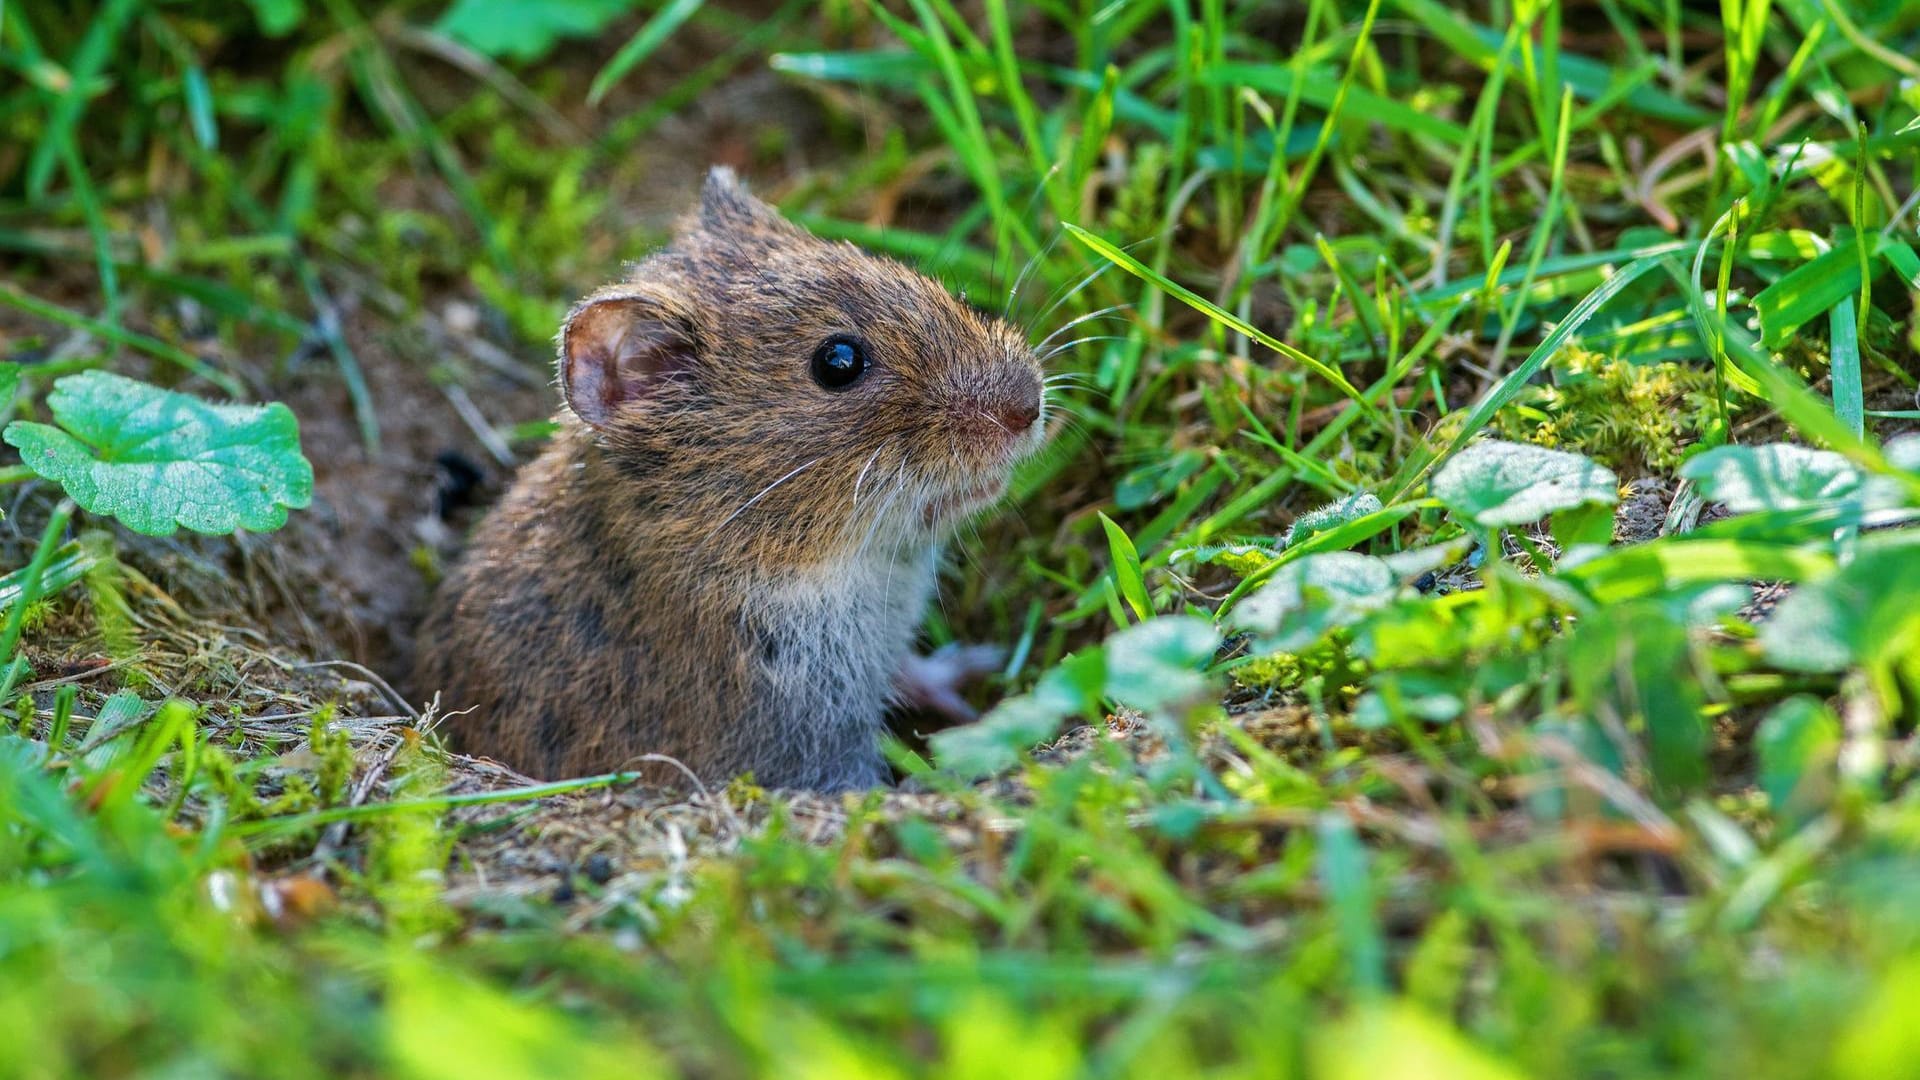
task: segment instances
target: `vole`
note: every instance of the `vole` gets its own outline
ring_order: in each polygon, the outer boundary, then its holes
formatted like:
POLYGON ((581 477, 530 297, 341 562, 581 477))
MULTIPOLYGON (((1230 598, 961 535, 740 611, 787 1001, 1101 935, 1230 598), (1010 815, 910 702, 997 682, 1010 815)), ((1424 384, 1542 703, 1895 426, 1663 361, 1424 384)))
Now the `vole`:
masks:
POLYGON ((1001 497, 1014 465, 1038 446, 1045 430, 1044 378, 1024 334, 897 262, 812 235, 748 193, 730 171, 716 167, 669 245, 572 308, 559 335, 558 383, 563 401, 555 437, 476 530, 467 553, 441 584, 424 625, 415 688, 440 693, 458 744, 546 779, 618 769, 645 755, 668 755, 710 783, 750 772, 764 786, 836 790, 876 787, 890 776, 878 744, 885 707, 904 690, 932 700, 958 701, 911 649, 934 586, 940 545, 958 523, 1001 497))

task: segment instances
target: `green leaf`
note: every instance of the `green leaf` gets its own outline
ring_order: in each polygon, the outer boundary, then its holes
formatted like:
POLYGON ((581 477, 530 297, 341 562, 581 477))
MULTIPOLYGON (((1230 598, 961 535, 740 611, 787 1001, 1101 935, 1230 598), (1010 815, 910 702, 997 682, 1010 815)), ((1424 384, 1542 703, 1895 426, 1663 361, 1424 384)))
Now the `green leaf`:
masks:
POLYGON ((1719 536, 1662 538, 1656 541, 1617 548, 1555 574, 1556 578, 1579 587, 1598 605, 1614 604, 1703 584, 1760 580, 1806 581, 1830 572, 1834 561, 1829 554, 1782 544, 1719 536))
POLYGON ((22 371, 21 365, 14 362, 0 362, 0 409, 11 406, 17 393, 22 371))
POLYGON ((1202 670, 1214 655, 1221 641, 1220 633, 1204 618, 1171 615, 1149 620, 1112 635, 1105 644, 1106 662, 1105 693, 1116 701, 1148 713, 1203 696, 1211 683, 1202 670))
POLYGON ((313 472, 300 450, 296 418, 284 405, 216 405, 107 372, 89 371, 61 378, 46 401, 59 427, 18 420, 4 430, 4 440, 21 451, 23 462, 40 475, 57 482, 87 511, 116 517, 133 530, 150 535, 169 535, 179 526, 207 534, 275 530, 285 523, 287 512, 310 504, 313 472))
POLYGON ((1781 348, 1800 327, 1861 290, 1862 272, 1859 254, 1849 233, 1836 238, 1832 249, 1792 270, 1754 296, 1752 303, 1760 319, 1762 344, 1771 349, 1781 348))
MULTIPOLYGON (((43 570, 35 594, 39 596, 51 595, 83 579, 94 564, 94 559, 81 546, 78 541, 70 541, 54 551, 43 570)), ((32 576, 29 567, 21 567, 0 576, 0 612, 6 612, 26 591, 27 579, 32 576)))
POLYGON ((1920 593, 1920 534, 1894 533, 1863 539, 1855 559, 1829 576, 1804 584, 1779 604, 1759 630, 1758 641, 1768 662, 1787 671, 1824 673, 1842 671, 1855 664, 1871 666, 1912 656, 1920 642, 1920 613, 1912 599, 1920 593))
POLYGON ((1831 795, 1836 781, 1834 770, 1842 739, 1841 724, 1823 702, 1809 695, 1798 695, 1781 702, 1760 722, 1754 735, 1760 763, 1760 783, 1776 816, 1791 823, 1801 821, 1831 795))
POLYGON ((1152 617, 1153 609, 1145 587, 1141 563, 1134 545, 1123 529, 1101 512, 1099 518, 1107 537, 1113 566, 1112 573, 1116 586, 1137 620, 1144 621, 1152 617))
POLYGON ((1705 498, 1723 503, 1734 514, 1803 508, 1838 499, 1859 490, 1863 478, 1859 469, 1840 453, 1789 444, 1772 444, 1760 446, 1722 446, 1697 455, 1681 466, 1680 475, 1696 484, 1705 498))
POLYGON ((1352 714, 1356 726, 1370 730, 1386 727, 1398 717, 1432 725, 1455 720, 1464 710, 1461 672, 1442 673, 1411 671, 1379 673, 1371 681, 1371 688, 1356 700, 1352 714))
POLYGON ((1134 511, 1161 500, 1208 463, 1207 455, 1197 450, 1188 449, 1132 470, 1120 477, 1115 483, 1114 498, 1116 506, 1123 511, 1134 511))
POLYGON ((1836 416, 1857 436, 1864 433, 1864 394, 1860 362, 1857 314, 1854 297, 1846 297, 1831 309, 1829 322, 1830 348, 1830 371, 1833 405, 1836 416))
POLYGON ((1431 493, 1453 512, 1483 528, 1503 528, 1532 523, 1554 513, 1590 505, 1614 505, 1618 499, 1618 479, 1610 470, 1580 455, 1531 445, 1484 439, 1463 449, 1438 470, 1431 483, 1431 493))
POLYGON ((196 140, 202 148, 211 151, 218 150, 218 130, 214 113, 214 104, 210 88, 204 71, 199 66, 190 66, 185 73, 183 86, 191 127, 196 140))
POLYGON ((592 36, 606 27, 609 23, 635 6, 633 0, 457 0, 436 22, 435 29, 491 57, 530 61, 544 56, 562 38, 592 36))
POLYGON ((1382 992, 1387 986, 1385 941, 1378 922, 1366 847, 1362 844, 1351 819, 1342 811, 1329 811, 1319 816, 1316 830, 1318 875, 1335 927, 1336 937, 1347 963, 1347 976, 1355 991, 1365 994, 1382 992))
POLYGON ((1261 635, 1264 648, 1296 652, 1313 644, 1334 628, 1351 626, 1367 614, 1388 604, 1398 583, 1388 563, 1376 557, 1347 552, 1329 552, 1303 558, 1279 568, 1270 580, 1233 611, 1234 624, 1261 635))
POLYGON ((1659 785, 1674 790, 1695 790, 1706 781, 1709 730, 1704 714, 1705 700, 1687 628, 1657 601, 1646 600, 1611 607, 1580 623, 1574 633, 1558 644, 1576 701, 1587 716, 1619 715, 1644 731, 1652 774, 1659 785))
POLYGON ((1551 532, 1563 554, 1580 545, 1605 545, 1611 542, 1615 524, 1614 507, 1597 503, 1557 513, 1553 516, 1551 532))
POLYGON ((769 67, 776 72, 821 80, 904 87, 911 87, 925 70, 917 55, 911 52, 876 50, 857 52, 777 53, 769 59, 769 67))
POLYGON ((1387 1077, 1446 1077, 1450 1080, 1520 1080, 1529 1074, 1498 1058, 1469 1039, 1447 1019, 1434 1017, 1413 1004, 1386 1004, 1368 1003, 1318 1030, 1313 1047, 1314 1075, 1330 1080, 1376 1080, 1387 1077))
POLYGON ((1030 692, 1007 698, 976 722, 936 733, 927 740, 941 770, 967 776, 982 776, 998 772, 1020 761, 1021 756, 1056 732, 1062 720, 1070 716, 1090 714, 1099 708, 1107 680, 1107 659, 1104 647, 1071 655, 1046 672, 1030 692))
POLYGON ((1063 714, 1049 708, 1034 696, 1022 695, 1006 699, 978 721, 938 732, 929 737, 929 744, 939 768, 960 775, 972 777, 997 773, 1015 764, 1025 752, 1051 736, 1058 728, 1063 714))
POLYGON ((1115 632, 1101 647, 1072 655, 1048 671, 1029 693, 1007 698, 977 722, 936 733, 928 739, 940 769, 966 776, 989 775, 1011 766, 1036 745, 1050 738, 1069 716, 1097 716, 1104 699, 1109 698, 1149 714, 1208 695, 1213 683, 1203 671, 1220 644, 1220 635, 1205 618, 1166 615, 1115 632))
POLYGON ((303 0, 247 0, 262 32, 271 38, 283 36, 298 26, 305 15, 303 0))

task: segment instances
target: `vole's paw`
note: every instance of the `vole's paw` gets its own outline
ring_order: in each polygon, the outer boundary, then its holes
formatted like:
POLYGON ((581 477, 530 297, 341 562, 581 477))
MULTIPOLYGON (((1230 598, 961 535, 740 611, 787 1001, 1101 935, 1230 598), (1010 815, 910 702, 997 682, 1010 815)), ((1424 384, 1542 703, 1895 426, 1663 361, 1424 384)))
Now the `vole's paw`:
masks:
POLYGON ((958 722, 967 722, 978 718, 978 713, 960 693, 961 689, 982 676, 998 671, 1005 662, 1006 650, 996 645, 950 643, 925 656, 912 654, 905 659, 895 679, 895 697, 901 705, 934 713, 958 722))

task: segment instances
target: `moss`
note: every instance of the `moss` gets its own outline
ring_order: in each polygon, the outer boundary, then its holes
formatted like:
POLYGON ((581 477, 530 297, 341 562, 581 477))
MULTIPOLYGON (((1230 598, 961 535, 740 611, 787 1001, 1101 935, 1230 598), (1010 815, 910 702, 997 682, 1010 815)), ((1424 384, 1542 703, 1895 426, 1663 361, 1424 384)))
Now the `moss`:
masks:
POLYGON ((317 794, 322 806, 336 805, 343 800, 353 770, 354 760, 347 732, 334 724, 337 709, 331 703, 316 710, 310 725, 309 743, 319 762, 316 771, 317 794))
MULTIPOLYGON (((1592 352, 1573 350, 1563 359, 1553 384, 1531 388, 1514 407, 1503 411, 1495 422, 1501 436, 1585 454, 1624 474, 1671 473, 1714 420, 1718 409, 1714 371, 1706 365, 1663 362, 1636 364, 1592 352)), ((1735 418, 1747 401, 1728 389, 1728 409, 1735 418)))
POLYGON ((1245 689, 1267 691, 1286 691, 1302 689, 1310 681, 1318 681, 1323 692, 1329 693, 1342 688, 1358 686, 1365 674, 1363 665, 1353 660, 1341 635, 1337 633, 1328 639, 1298 654, 1276 653, 1248 661, 1233 669, 1231 674, 1236 685, 1245 689))

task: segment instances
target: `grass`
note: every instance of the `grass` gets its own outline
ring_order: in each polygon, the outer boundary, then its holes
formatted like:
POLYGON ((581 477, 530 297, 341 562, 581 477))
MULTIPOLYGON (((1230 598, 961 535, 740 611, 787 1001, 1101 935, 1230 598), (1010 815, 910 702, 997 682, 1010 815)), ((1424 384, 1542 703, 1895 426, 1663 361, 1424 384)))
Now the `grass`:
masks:
POLYGON ((735 785, 682 799, 611 776, 532 788, 438 749, 431 723, 336 669, 308 669, 261 555, 316 525, 209 549, 91 531, 66 548, 70 512, 23 467, 9 469, 6 650, 14 692, 0 744, 0 1073, 11 1075, 1303 1075, 1890 1076, 1912 1071, 1917 977, 1914 596, 1912 403, 1920 357, 1914 9, 1909 4, 1544 2, 981 4, 574 4, 575 36, 538 5, 285 3, 210 8, 110 0, 68 12, 0 7, 0 349, 23 366, 13 417, 36 418, 56 376, 101 365, 204 395, 332 401, 351 457, 377 472, 439 448, 380 388, 420 384, 523 452, 503 387, 535 385, 564 305, 656 242, 684 192, 660 192, 659 161, 724 151, 816 230, 900 255, 1055 344, 1064 422, 1003 513, 960 543, 927 635, 1009 643, 1004 705, 980 724, 895 748, 910 788, 838 801, 735 785), (773 77, 773 103, 728 125, 719 115, 773 77))

